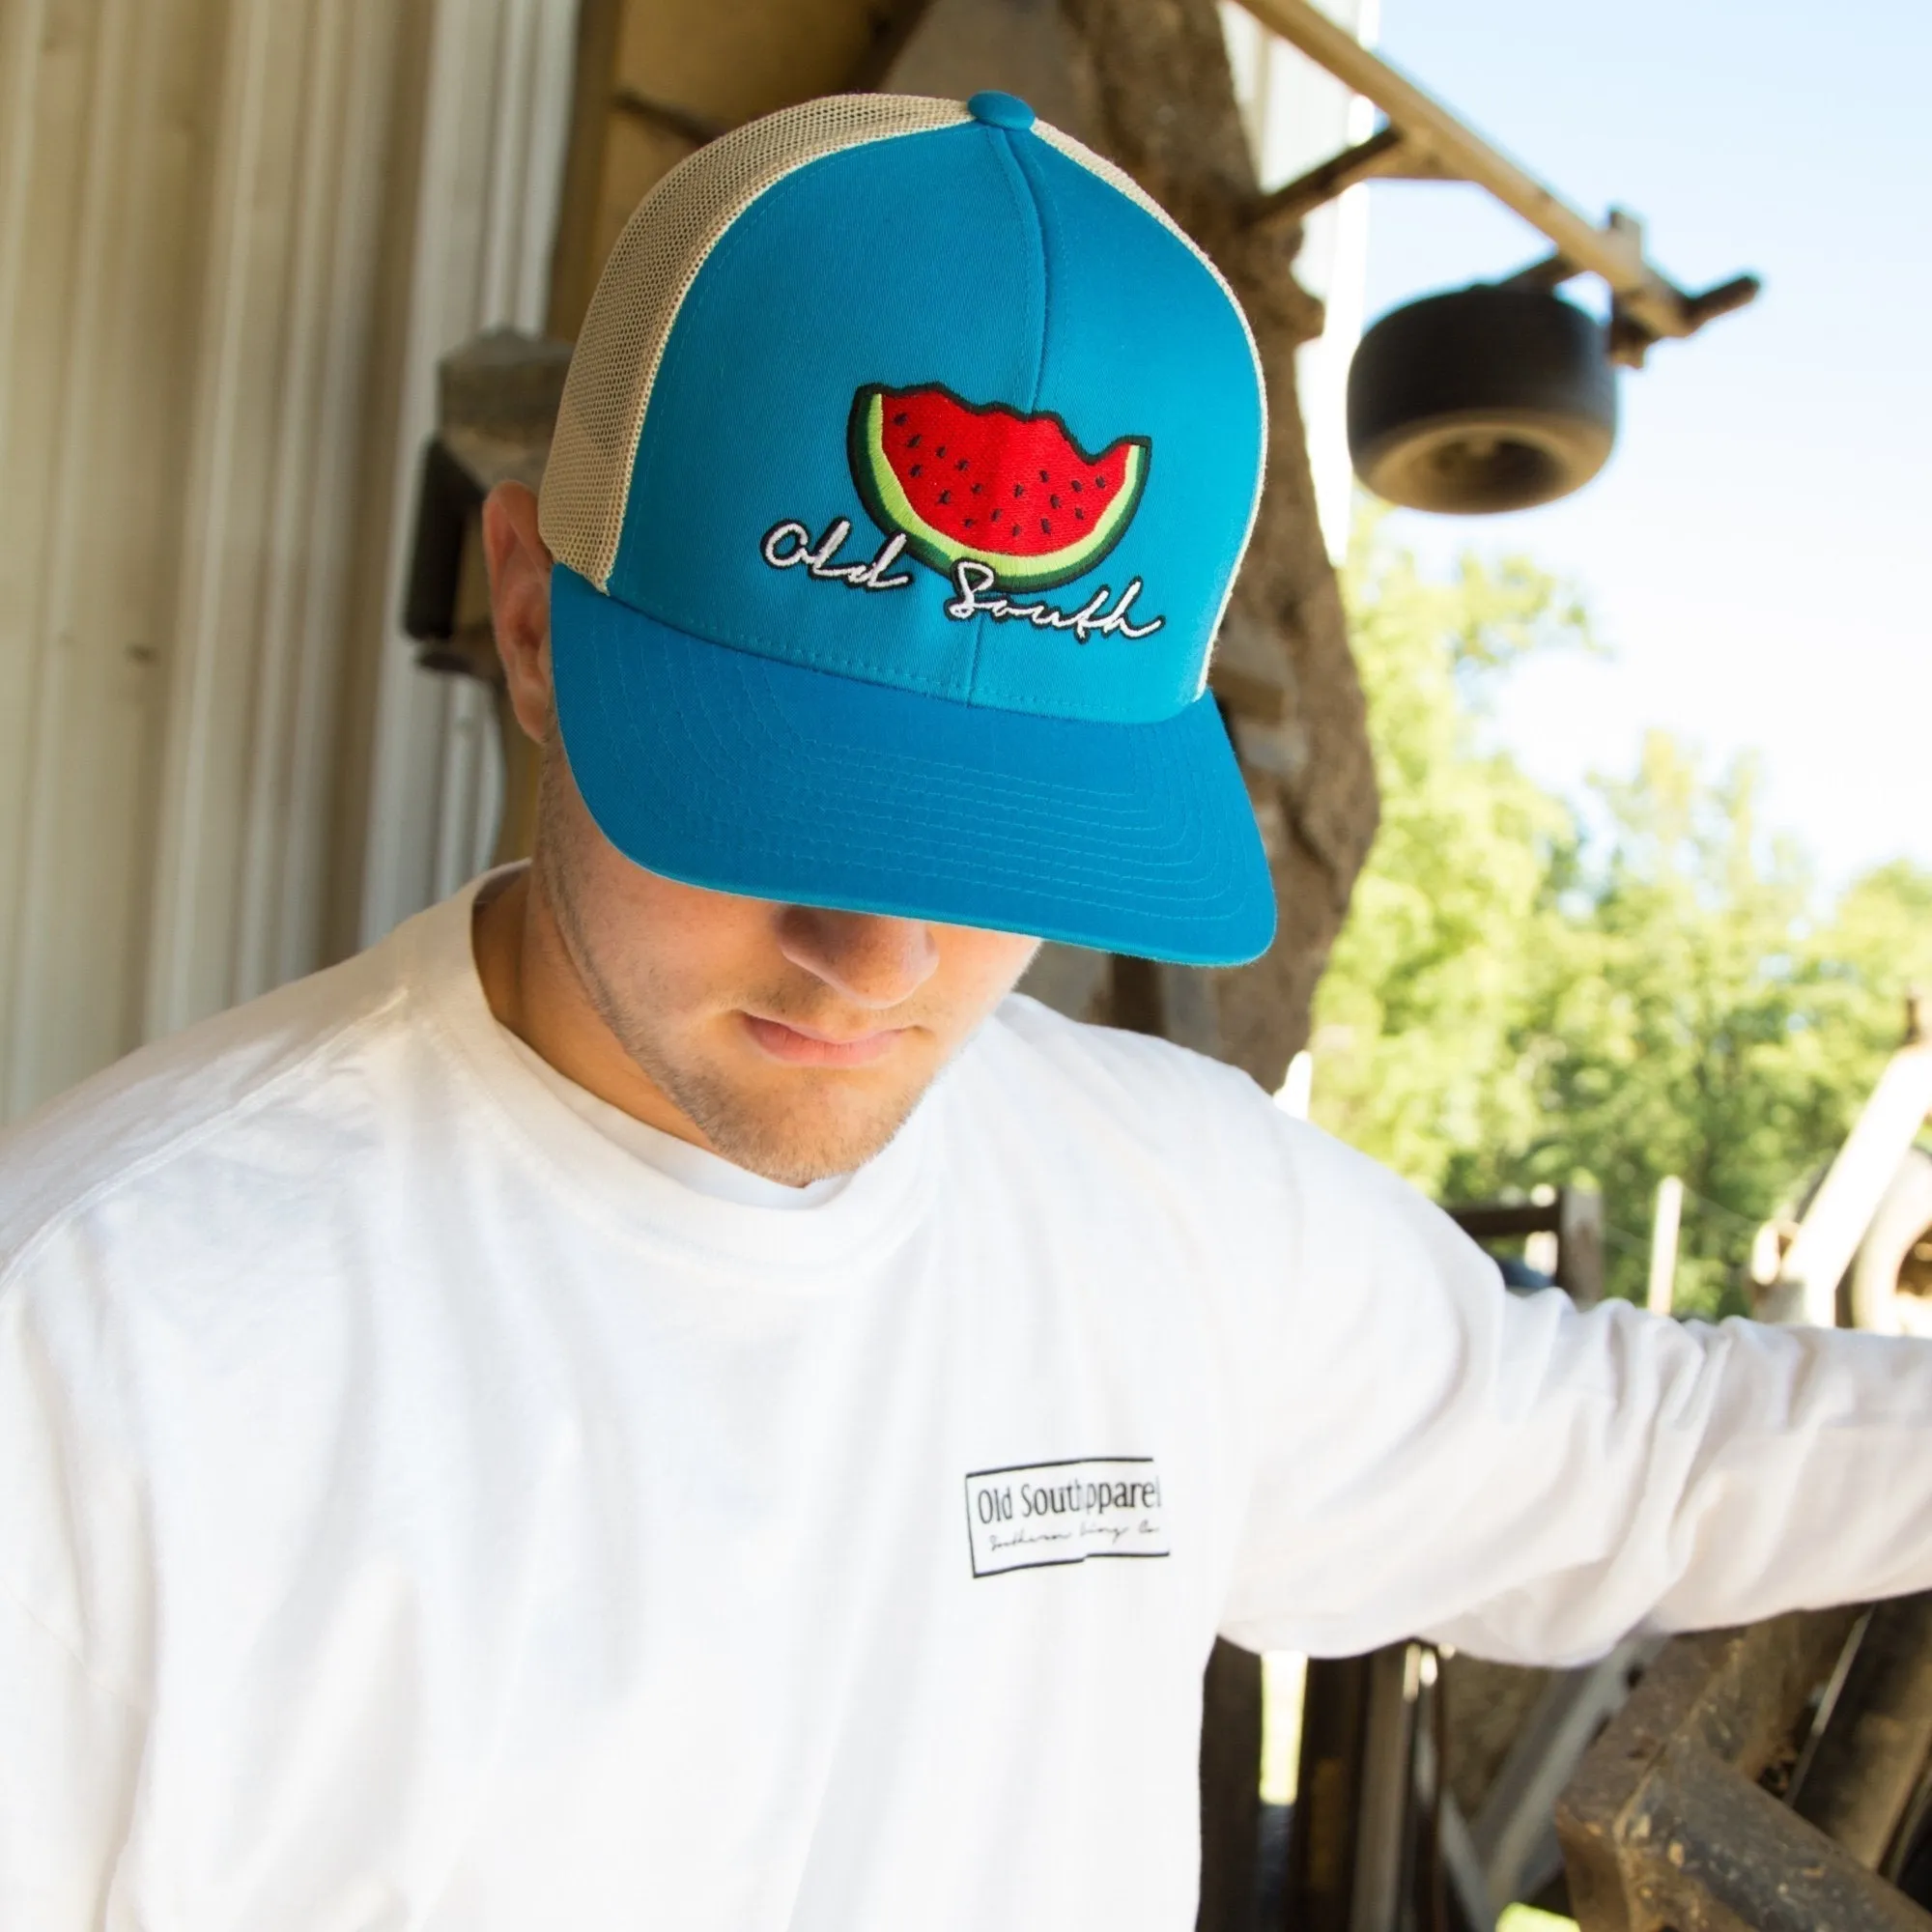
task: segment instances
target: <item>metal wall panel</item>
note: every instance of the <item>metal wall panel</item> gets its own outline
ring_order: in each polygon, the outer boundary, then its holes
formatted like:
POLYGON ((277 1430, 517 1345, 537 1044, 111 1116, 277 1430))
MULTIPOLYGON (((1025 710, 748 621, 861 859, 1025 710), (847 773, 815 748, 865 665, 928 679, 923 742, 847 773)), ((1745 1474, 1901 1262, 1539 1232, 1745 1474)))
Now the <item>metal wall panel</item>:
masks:
POLYGON ((355 646, 344 618, 356 566, 354 508, 372 426, 361 405, 374 376, 371 349, 386 227, 384 184, 412 128, 396 85, 408 14, 389 0, 253 0, 229 6, 196 363, 193 437, 180 506, 182 585, 176 602, 144 1031, 162 1034, 321 962, 333 761, 340 740, 344 662, 355 646))
POLYGON ((540 320, 568 107, 576 0, 0 0, 0 463, 10 519, 0 556, 0 1118, 14 1116, 139 1042, 325 962, 457 882, 487 850, 494 748, 478 695, 419 674, 393 627, 417 446, 432 414, 435 357, 487 321, 540 320))
POLYGON ((0 551, 0 1108, 13 1113, 126 1049, 138 1028, 159 731, 177 562, 175 501, 190 431, 184 372, 192 368, 204 218, 201 185, 213 130, 204 76, 220 69, 221 0, 8 0, 0 6, 0 475, 6 478, 9 527, 0 551))
POLYGON ((397 441, 384 639, 358 937, 366 944, 475 873, 492 848, 501 779, 495 729, 486 694, 473 681, 422 672, 393 618, 401 607, 416 451, 434 423, 436 360, 480 329, 504 324, 538 332, 544 327, 555 218, 568 131, 576 22, 575 0, 464 0, 440 8, 433 45, 424 129, 420 239, 415 252, 397 441))

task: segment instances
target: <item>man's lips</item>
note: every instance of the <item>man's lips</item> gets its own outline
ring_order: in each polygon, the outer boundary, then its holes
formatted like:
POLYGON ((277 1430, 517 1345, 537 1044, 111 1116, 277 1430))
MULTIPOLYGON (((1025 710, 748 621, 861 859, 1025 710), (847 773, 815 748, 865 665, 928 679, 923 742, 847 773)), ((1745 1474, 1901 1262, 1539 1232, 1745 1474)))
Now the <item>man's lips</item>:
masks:
POLYGON ((889 1053, 909 1029, 889 1027, 842 1039, 747 1011, 741 1014, 753 1044, 769 1058, 792 1065, 850 1067, 873 1064, 889 1053))

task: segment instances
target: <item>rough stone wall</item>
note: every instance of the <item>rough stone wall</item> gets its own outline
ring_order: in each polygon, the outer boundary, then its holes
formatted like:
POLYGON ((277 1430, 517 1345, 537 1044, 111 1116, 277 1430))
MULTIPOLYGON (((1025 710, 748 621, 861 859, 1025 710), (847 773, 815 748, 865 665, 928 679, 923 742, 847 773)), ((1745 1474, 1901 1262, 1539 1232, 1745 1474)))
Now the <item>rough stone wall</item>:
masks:
POLYGON ((1271 1090, 1308 1036, 1310 1002, 1378 823, 1378 798, 1360 686, 1350 655, 1338 586, 1322 544, 1295 384, 1294 350, 1321 329, 1321 307, 1292 274, 1299 231, 1252 219, 1259 196, 1213 0, 1060 0, 1090 137, 1172 213, 1220 268, 1247 310, 1262 358, 1271 405, 1266 485, 1252 545, 1231 607, 1211 679, 1235 736, 1270 859, 1280 909, 1280 931, 1271 952, 1252 966, 1206 973, 1116 960, 1105 1013, 1116 1022, 1167 1034, 1241 1065, 1271 1090))

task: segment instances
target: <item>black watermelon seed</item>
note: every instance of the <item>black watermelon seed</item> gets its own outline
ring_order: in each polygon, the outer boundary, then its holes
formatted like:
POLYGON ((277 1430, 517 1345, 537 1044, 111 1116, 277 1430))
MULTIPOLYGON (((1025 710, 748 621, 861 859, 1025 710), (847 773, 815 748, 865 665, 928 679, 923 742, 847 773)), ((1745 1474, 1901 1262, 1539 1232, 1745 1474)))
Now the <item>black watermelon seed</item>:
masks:
POLYGON ((1042 532, 1050 534, 1051 530, 1050 523, 1045 517, 1039 520, 1042 532))
POLYGON ((942 490, 939 494, 938 500, 940 504, 946 504, 951 502, 951 494, 950 490, 942 490))
POLYGON ((892 421, 895 426, 904 424, 907 420, 907 412, 902 411, 894 414, 892 421))
POLYGON ((1038 476, 1040 481, 1045 482, 1050 480, 1049 473, 1044 468, 1038 470, 1038 476))
POLYGON ((1076 521, 1085 521, 1084 509, 1076 507, 1073 513, 1075 517, 1076 521))
POLYGON ((1049 497, 1050 507, 1058 510, 1061 506, 1061 500, 1059 495, 1055 494, 1049 497))
POLYGON ((911 468, 910 474, 914 476, 920 475, 923 470, 923 464, 914 464, 911 468))
POLYGON ((1106 478, 1097 475, 1094 479, 1094 487, 1097 489, 1105 489, 1107 486, 1106 478))
POLYGON ((964 520, 964 526, 970 528, 974 526, 975 521, 973 518, 969 517, 964 520))
POLYGON ((918 447, 922 440, 922 434, 916 433, 907 439, 906 447, 909 449, 918 447))
POLYGON ((1000 510, 996 507, 991 511, 989 521, 997 522, 1001 514, 1000 510))
POLYGON ((955 469, 961 471, 966 470, 970 466, 968 459, 961 458, 955 461, 955 469))
POLYGON ((1016 483, 1013 487, 1013 497, 1018 498, 1023 497, 1025 493, 1024 486, 1016 483))
POLYGON ((1074 492, 1078 493, 1083 490, 1083 485, 1077 478, 1071 480, 1070 487, 1074 492))
POLYGON ((971 493, 976 495, 981 494, 983 486, 980 482, 976 482, 970 486, 971 493))
POLYGON ((936 458, 943 458, 946 453, 946 446, 942 443, 937 446, 934 453, 936 458))

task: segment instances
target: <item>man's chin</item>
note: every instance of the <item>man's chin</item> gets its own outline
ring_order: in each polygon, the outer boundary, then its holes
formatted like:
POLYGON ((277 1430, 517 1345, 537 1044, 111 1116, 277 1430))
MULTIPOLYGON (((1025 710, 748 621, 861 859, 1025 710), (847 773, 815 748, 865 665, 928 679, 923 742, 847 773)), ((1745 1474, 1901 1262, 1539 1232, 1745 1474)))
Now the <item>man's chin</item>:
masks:
POLYGON ((736 1165, 782 1185, 799 1186, 853 1173, 884 1151, 916 1109, 930 1082, 924 1080, 910 1090, 863 1092, 864 1084, 836 1078, 810 1081, 810 1092, 786 1094, 693 1095, 683 1103, 717 1153, 736 1165))

